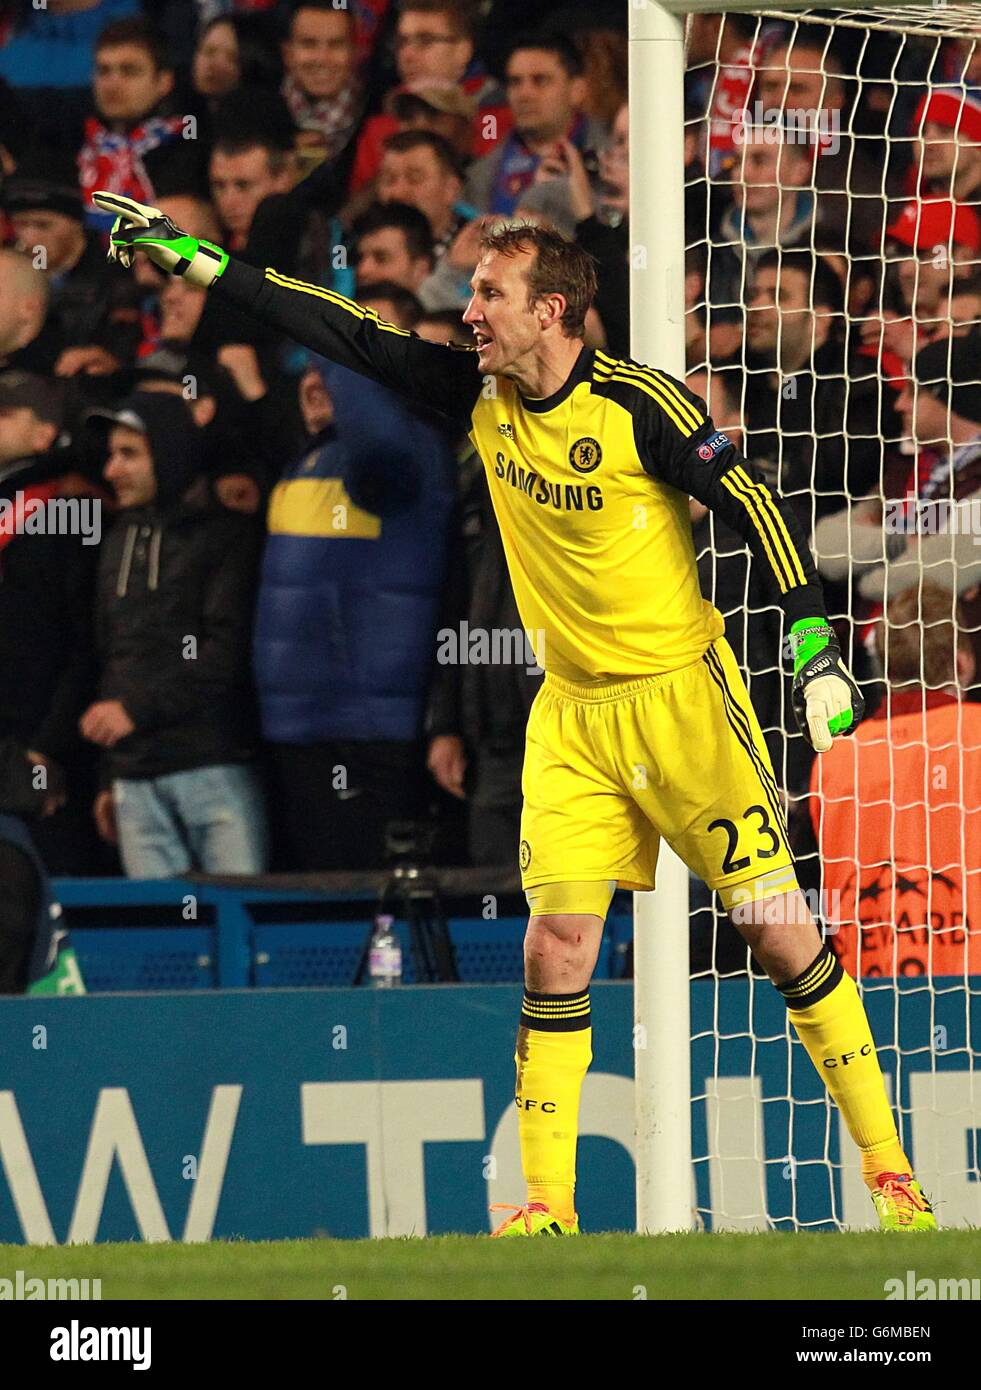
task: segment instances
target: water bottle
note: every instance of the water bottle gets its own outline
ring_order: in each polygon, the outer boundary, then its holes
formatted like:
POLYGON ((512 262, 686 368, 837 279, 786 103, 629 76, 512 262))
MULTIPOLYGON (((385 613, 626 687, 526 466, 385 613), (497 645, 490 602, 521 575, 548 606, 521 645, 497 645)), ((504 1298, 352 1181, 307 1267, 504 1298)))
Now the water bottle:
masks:
POLYGON ((399 939, 394 930, 394 915, 378 913, 376 917, 369 950, 369 973, 371 986, 375 988, 386 988, 401 983, 402 971, 402 953, 399 939))

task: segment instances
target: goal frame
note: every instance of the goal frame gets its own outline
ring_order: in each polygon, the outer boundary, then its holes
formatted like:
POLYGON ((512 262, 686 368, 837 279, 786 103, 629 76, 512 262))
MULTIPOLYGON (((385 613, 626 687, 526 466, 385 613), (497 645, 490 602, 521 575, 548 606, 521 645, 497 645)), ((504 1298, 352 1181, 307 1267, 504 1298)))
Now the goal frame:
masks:
MULTIPOLYGON (((685 228, 684 140, 685 16, 700 13, 748 13, 795 20, 816 6, 784 0, 772 8, 756 0, 624 0, 628 8, 631 355, 639 361, 652 363, 683 379, 686 371, 684 294, 685 228)), ((687 869, 665 843, 661 844, 655 892, 634 895, 634 1008, 636 1220, 637 1233, 686 1231, 695 1226, 690 1045, 689 878, 687 869)), ((882 27, 895 28, 897 12, 909 15, 911 31, 923 35, 945 35, 967 5, 868 0, 862 4, 837 3, 845 26, 867 25, 869 12, 883 12, 882 27)))

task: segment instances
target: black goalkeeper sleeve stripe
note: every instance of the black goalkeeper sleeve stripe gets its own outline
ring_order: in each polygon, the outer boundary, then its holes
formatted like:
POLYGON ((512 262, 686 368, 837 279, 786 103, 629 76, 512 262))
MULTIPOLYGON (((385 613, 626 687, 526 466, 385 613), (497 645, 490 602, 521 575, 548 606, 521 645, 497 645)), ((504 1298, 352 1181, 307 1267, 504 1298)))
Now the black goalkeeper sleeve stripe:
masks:
POLYGON ((771 490, 731 446, 721 470, 695 495, 745 539, 755 559, 770 571, 782 606, 790 623, 806 618, 827 616, 823 591, 810 550, 796 514, 786 499, 771 490))
POLYGON ((703 402, 678 380, 656 369, 632 368, 635 377, 649 389, 636 392, 630 406, 634 414, 636 443, 645 469, 707 506, 746 541, 756 562, 769 573, 774 591, 790 623, 803 619, 827 616, 823 591, 804 532, 791 504, 765 482, 709 417, 703 402))
POLYGON ((287 276, 269 267, 265 271, 231 258, 211 291, 268 323, 302 345, 343 366, 363 374, 467 426, 483 384, 474 349, 430 343, 401 328, 380 319, 376 313, 335 291, 287 276))

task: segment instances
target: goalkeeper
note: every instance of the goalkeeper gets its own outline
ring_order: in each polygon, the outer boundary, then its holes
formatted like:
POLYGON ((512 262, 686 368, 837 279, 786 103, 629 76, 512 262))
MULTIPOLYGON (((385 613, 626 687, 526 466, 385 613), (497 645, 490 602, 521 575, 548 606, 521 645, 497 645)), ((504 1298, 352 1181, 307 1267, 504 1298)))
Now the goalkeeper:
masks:
POLYGON ((222 249, 184 234, 158 211, 112 194, 94 194, 96 204, 117 214, 109 253, 128 266, 139 248, 158 266, 224 298, 317 352, 425 403, 467 427, 483 461, 525 630, 542 635, 545 678, 527 728, 519 863, 530 912, 525 948, 526 988, 518 1030, 516 1099, 527 1199, 502 1221, 497 1236, 577 1233, 574 1193, 579 1095, 591 1057, 589 985, 614 889, 652 889, 661 836, 719 896, 788 1007, 792 1023, 860 1149, 863 1174, 884 1229, 933 1229, 935 1219, 899 1142, 867 1018, 856 988, 820 936, 799 892, 780 797, 763 737, 717 612, 700 594, 688 509, 691 494, 743 535, 785 612, 794 653, 793 706, 800 729, 819 753, 860 722, 864 702, 840 655, 807 544, 789 507, 753 474, 692 393, 664 372, 584 347, 584 320, 597 285, 590 257, 553 230, 529 225, 485 232, 464 320, 474 332, 474 349, 429 344, 332 291, 236 261, 222 249))

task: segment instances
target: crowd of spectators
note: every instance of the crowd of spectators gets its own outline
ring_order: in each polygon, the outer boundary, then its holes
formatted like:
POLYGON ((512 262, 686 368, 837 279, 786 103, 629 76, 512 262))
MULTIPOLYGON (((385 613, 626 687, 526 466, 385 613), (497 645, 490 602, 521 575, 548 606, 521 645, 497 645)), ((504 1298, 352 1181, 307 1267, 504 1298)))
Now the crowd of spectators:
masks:
MULTIPOLYGON (((629 209, 625 5, 502 0, 163 0, 49 0, 45 7, 0 6, 0 503, 67 502, 104 520, 97 536, 0 534, 0 827, 22 820, 50 872, 168 877, 194 869, 229 874, 381 867, 391 821, 425 824, 440 862, 510 864, 517 840, 524 721, 541 676, 533 665, 440 664, 436 632, 520 628, 482 471, 471 446, 425 410, 301 350, 140 258, 132 275, 106 262, 107 219, 90 201, 99 187, 138 198, 247 261, 353 297, 388 321, 438 342, 469 342, 461 321, 482 229, 496 217, 548 221, 596 257, 600 290, 587 322, 587 345, 629 354, 629 209)), ((933 622, 964 657, 933 665, 951 699, 977 700, 981 567, 968 522, 981 495, 981 74, 972 42, 699 14, 689 19, 685 97, 686 325, 689 383, 765 478, 791 498, 812 541, 841 638, 873 705, 889 682, 924 691, 928 666, 893 677, 881 634, 894 621, 923 635, 933 622)), ((790 721, 779 617, 738 540, 691 503, 703 590, 723 610, 799 834, 811 836, 812 758, 790 721)))

